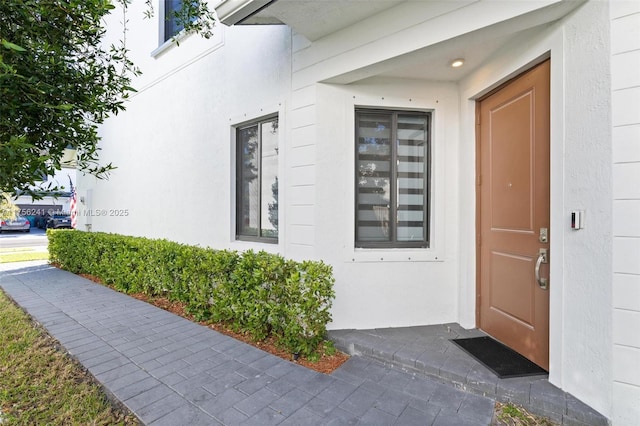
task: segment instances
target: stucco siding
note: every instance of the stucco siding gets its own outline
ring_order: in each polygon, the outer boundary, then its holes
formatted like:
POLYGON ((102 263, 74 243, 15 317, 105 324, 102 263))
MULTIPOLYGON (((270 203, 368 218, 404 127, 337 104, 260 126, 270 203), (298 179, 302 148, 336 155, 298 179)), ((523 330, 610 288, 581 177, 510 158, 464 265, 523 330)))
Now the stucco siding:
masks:
POLYGON ((640 414, 640 340, 640 224, 640 33, 640 3, 632 1, 612 1, 610 10, 611 24, 611 55, 613 147, 613 306, 613 397, 612 418, 614 425, 636 425, 640 414))
POLYGON ((637 2, 568 1, 464 2, 407 2, 312 41, 284 26, 218 26, 211 41, 188 35, 178 47, 165 45, 158 49, 158 20, 142 20, 143 2, 135 2, 129 14, 131 32, 128 37, 134 60, 144 73, 133 82, 138 91, 127 105, 127 111, 102 125, 102 159, 118 167, 107 182, 80 176, 78 185, 95 210, 128 210, 126 218, 104 215, 80 218, 80 227, 90 224, 93 230, 162 238, 217 248, 268 250, 292 259, 320 259, 333 266, 336 280, 331 329, 389 327, 458 322, 467 328, 476 327, 476 100, 545 59, 551 60, 550 381, 623 425, 639 413, 640 384, 637 370, 628 371, 640 363, 637 330, 640 325, 640 184, 640 40, 640 7, 637 2), (427 248, 356 248, 356 108, 430 112, 432 118, 429 181, 429 243, 427 248), (279 241, 277 245, 236 240, 236 126, 276 113, 279 118, 279 241), (457 73, 447 65, 472 41, 477 49, 466 50, 473 67, 457 73), (584 230, 571 230, 569 217, 573 210, 585 211, 584 230))
POLYGON ((348 85, 318 84, 318 161, 317 176, 318 208, 322 213, 316 216, 318 230, 317 255, 334 266, 337 292, 331 328, 362 328, 403 326, 456 321, 457 269, 457 167, 455 160, 458 143, 458 111, 457 90, 455 84, 423 80, 389 79, 371 79, 348 85), (431 239, 428 249, 355 249, 355 107, 394 108, 432 111, 433 125, 431 185, 431 239))
MULTIPOLYGON (((116 165, 108 180, 102 181, 86 176, 79 178, 81 195, 89 190, 93 193, 92 206, 93 211, 106 211, 107 215, 79 218, 80 230, 89 222, 93 230, 168 239, 186 243, 219 248, 260 249, 283 251, 277 244, 259 244, 235 241, 235 158, 234 125, 272 114, 279 114, 282 130, 280 137, 283 148, 287 135, 287 117, 285 110, 290 91, 291 32, 286 26, 232 27, 216 26, 214 39, 207 40, 191 35, 181 40, 180 46, 171 46, 159 54, 151 55, 157 45, 157 19, 147 20, 143 18, 144 2, 134 2, 129 13, 131 31, 127 35, 133 61, 141 68, 143 74, 132 82, 138 91, 127 104, 127 111, 109 119, 101 129, 101 160, 116 165), (110 210, 126 210, 128 215, 121 217, 109 216, 110 210)), ((111 28, 111 36, 117 38, 121 27, 116 22, 111 28)), ((282 177, 286 155, 283 149, 280 173, 282 177)), ((286 188, 282 188, 282 197, 286 196, 286 188)), ((281 214, 283 218, 287 210, 283 208, 281 214)))

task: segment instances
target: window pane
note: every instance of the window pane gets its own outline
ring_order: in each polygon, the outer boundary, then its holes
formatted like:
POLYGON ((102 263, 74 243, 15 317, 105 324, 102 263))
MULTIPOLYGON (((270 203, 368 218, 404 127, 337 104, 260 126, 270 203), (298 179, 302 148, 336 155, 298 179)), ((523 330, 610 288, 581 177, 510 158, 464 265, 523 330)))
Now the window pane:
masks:
POLYGON ((425 208, 426 186, 426 173, 427 121, 426 117, 398 115, 397 164, 397 241, 424 241, 426 237, 426 213, 425 208))
POLYGON ((262 178, 261 219, 262 237, 277 238, 278 234, 278 119, 262 123, 261 128, 261 139, 262 165, 261 170, 262 178))
POLYGON ((239 190, 239 234, 250 236, 258 236, 259 218, 259 201, 260 197, 258 173, 259 173, 258 152, 258 125, 238 130, 239 155, 240 159, 239 190))
POLYGON ((183 25, 178 23, 175 15, 181 10, 183 0, 165 0, 164 14, 165 14, 164 36, 164 40, 167 41, 172 37, 180 32, 184 27, 183 25))
POLYGON ((380 242, 389 241, 391 237, 389 220, 391 201, 391 133, 392 129, 391 116, 387 114, 360 114, 358 122, 357 187, 357 240, 364 242, 380 242))

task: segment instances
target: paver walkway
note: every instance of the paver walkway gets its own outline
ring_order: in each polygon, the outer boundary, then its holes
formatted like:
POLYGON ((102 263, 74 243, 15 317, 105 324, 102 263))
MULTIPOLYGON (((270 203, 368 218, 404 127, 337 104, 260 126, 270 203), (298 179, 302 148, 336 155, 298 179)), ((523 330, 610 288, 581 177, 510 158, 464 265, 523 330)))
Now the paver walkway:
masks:
POLYGON ((318 373, 271 355, 251 346, 165 311, 72 274, 41 263, 0 264, 0 287, 42 325, 116 397, 134 412, 145 425, 190 425, 235 424, 330 425, 357 424, 370 425, 489 425, 493 414, 494 399, 462 391, 432 378, 373 360, 354 356, 331 375, 318 373))

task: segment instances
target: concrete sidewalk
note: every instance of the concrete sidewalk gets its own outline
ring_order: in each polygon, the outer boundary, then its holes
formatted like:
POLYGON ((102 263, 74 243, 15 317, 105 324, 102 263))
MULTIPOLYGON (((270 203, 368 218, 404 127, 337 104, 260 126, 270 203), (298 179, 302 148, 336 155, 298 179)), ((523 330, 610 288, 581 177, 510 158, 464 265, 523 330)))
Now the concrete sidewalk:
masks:
POLYGON ((44 263, 0 264, 0 287, 36 320, 94 375, 114 397, 123 402, 144 424, 157 425, 245 425, 341 425, 352 424, 375 425, 488 425, 492 420, 494 399, 462 391, 432 378, 373 360, 354 356, 331 375, 318 373, 271 355, 244 343, 145 303, 44 263))

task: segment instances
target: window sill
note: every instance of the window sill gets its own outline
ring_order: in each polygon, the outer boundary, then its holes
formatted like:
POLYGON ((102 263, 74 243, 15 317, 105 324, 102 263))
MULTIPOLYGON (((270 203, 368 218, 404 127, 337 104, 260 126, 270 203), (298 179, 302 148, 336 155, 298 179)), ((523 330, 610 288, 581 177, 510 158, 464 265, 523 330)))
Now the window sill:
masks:
POLYGON ((436 250, 431 248, 402 248, 392 249, 384 248, 380 249, 366 248, 355 248, 348 255, 348 262, 443 262, 444 258, 440 250, 436 250))
POLYGON ((170 38, 151 52, 150 55, 151 57, 156 58, 165 52, 176 46, 186 38, 188 34, 183 30, 174 37, 170 38))
POLYGON ((264 251, 268 253, 277 254, 281 252, 279 243, 274 243, 253 241, 239 240, 235 240, 231 242, 231 247, 233 250, 244 251, 250 250, 259 251, 264 251))

